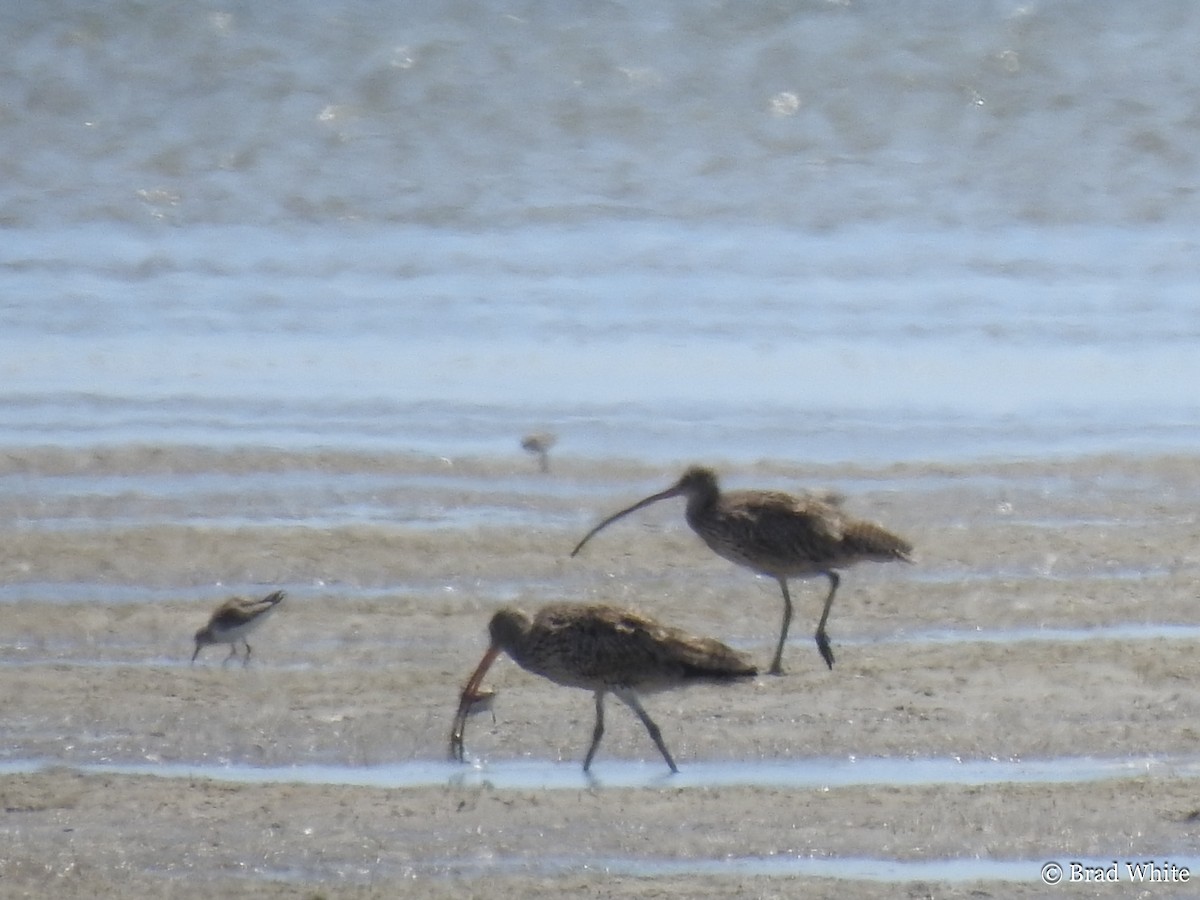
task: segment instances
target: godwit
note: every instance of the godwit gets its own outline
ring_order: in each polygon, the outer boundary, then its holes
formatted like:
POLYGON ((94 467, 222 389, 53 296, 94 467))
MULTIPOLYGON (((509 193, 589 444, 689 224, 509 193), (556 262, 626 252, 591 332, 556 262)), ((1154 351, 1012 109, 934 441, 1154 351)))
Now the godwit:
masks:
POLYGON ((261 599, 256 600, 239 597, 233 597, 223 602, 213 613, 208 623, 195 634, 195 651, 192 658, 193 664, 204 646, 217 643, 229 643, 231 647, 230 655, 223 662, 224 666, 237 655, 238 641, 245 646, 244 666, 248 664, 251 652, 246 635, 259 626, 285 597, 285 591, 276 591, 261 599))
POLYGON ((681 495, 687 498, 686 521, 717 555, 759 573, 774 577, 781 587, 784 603, 781 633, 769 674, 782 674, 781 660, 793 611, 787 578, 823 575, 829 579, 830 586, 814 638, 823 659, 831 669, 834 661, 825 627, 840 579, 836 570, 864 560, 886 561, 893 560, 911 561, 911 544, 875 523, 850 517, 835 504, 812 496, 794 496, 783 492, 752 490, 721 493, 714 471, 694 465, 672 486, 606 518, 585 535, 570 555, 575 556, 592 536, 617 519, 653 503, 681 495))
POLYGON ((518 609, 506 606, 495 613, 489 624, 490 646, 463 689, 450 740, 451 756, 463 760, 463 730, 485 674, 500 653, 505 651, 521 668, 564 686, 594 691, 596 717, 592 739, 582 766, 588 771, 604 731, 604 697, 611 692, 639 717, 672 772, 678 771, 657 726, 638 700, 638 693, 666 690, 705 680, 722 681, 755 676, 758 672, 742 655, 718 641, 691 635, 629 610, 611 606, 558 603, 545 606, 533 617, 518 609))

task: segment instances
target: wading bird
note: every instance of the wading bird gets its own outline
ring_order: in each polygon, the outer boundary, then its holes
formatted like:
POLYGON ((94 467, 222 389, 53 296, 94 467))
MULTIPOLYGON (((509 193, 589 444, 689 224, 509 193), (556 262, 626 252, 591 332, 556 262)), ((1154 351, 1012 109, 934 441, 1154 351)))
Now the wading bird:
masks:
POLYGON ((223 602, 213 613, 208 623, 195 633, 195 651, 192 658, 193 664, 202 648, 210 644, 227 643, 231 645, 231 651, 224 661, 223 666, 236 656, 239 642, 246 648, 242 666, 248 665, 252 649, 246 639, 247 635, 262 623, 285 597, 285 591, 276 591, 261 599, 252 599, 233 597, 223 602))
POLYGON ((525 436, 521 442, 522 449, 535 457, 538 461, 540 473, 550 473, 549 452, 557 442, 557 438, 554 434, 547 432, 537 432, 525 436))
POLYGON ((756 676, 757 670, 742 655, 718 641, 693 635, 657 622, 634 611, 611 606, 558 603, 545 606, 534 616, 508 606, 496 612, 489 623, 490 645, 462 692, 450 739, 451 756, 463 760, 463 732, 468 715, 481 694, 480 686, 487 671, 501 652, 507 653, 520 667, 560 685, 593 691, 596 715, 591 743, 582 765, 588 772, 604 731, 604 698, 611 692, 638 716, 673 773, 678 771, 657 726, 638 700, 638 694, 672 689, 702 681, 725 681, 756 676))
POLYGON ((687 497, 686 520, 693 531, 719 556, 779 581, 785 605, 778 644, 769 672, 782 675, 782 655, 793 613, 787 578, 824 575, 831 584, 814 637, 824 662, 832 669, 834 659, 825 627, 840 579, 837 570, 864 560, 911 562, 912 547, 907 541, 876 524, 849 516, 837 504, 808 495, 795 496, 778 491, 750 490, 722 492, 713 470, 693 465, 674 485, 604 519, 583 537, 570 556, 576 556, 591 537, 615 520, 658 501, 679 496, 687 497))

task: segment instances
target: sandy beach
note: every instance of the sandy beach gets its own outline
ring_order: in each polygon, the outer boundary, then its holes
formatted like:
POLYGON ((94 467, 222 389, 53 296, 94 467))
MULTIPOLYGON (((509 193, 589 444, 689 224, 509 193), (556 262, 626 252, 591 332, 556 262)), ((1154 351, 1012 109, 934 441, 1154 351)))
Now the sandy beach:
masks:
MULTIPOLYGON (((846 572, 829 627, 838 663, 827 671, 811 640, 822 584, 796 581, 797 616, 784 660, 787 674, 732 687, 704 686, 645 699, 682 769, 675 785, 639 723, 615 704, 590 782, 506 787, 488 783, 489 765, 575 771, 591 733, 590 695, 556 687, 502 661, 488 678, 495 704, 468 722, 466 780, 434 774, 424 783, 386 786, 222 779, 219 769, 319 765, 349 770, 427 762, 441 772, 458 689, 484 649, 487 617, 503 601, 528 607, 558 599, 620 603, 730 643, 766 663, 778 630, 778 587, 715 557, 686 529, 677 503, 606 531, 576 560, 567 555, 581 528, 672 472, 566 461, 553 475, 565 486, 521 502, 536 527, 151 527, 134 524, 84 532, 4 526, 0 531, 0 573, 43 572, 46 582, 92 576, 114 584, 112 603, 44 597, 6 603, 0 698, 7 769, 0 769, 4 840, 2 897, 539 897, 543 896, 930 897, 1115 896, 1112 885, 1044 886, 1038 874, 1043 861, 1193 860, 1200 835, 1195 579, 1200 560, 1198 459, 1112 457, 986 465, 795 469, 764 464, 730 472, 731 481, 844 489, 848 508, 907 535, 917 547, 917 564, 862 565, 846 572), (231 580, 306 585, 255 636, 252 664, 221 666, 225 647, 211 647, 190 667, 191 635, 213 608, 206 600, 140 600, 133 586, 170 584, 187 571, 224 571, 231 580), (786 783, 789 768, 832 759, 894 762, 895 783, 786 783), (1079 760, 1079 775, 1006 781, 1004 763, 1079 760), (963 784, 954 767, 995 761, 999 775, 963 784), (723 784, 686 779, 688 770, 748 772, 723 784), (924 761, 946 777, 905 779, 905 765, 924 761), (107 764, 141 766, 134 775, 103 771, 107 764), (1105 761, 1108 774, 1086 773, 1086 760, 1105 761), (989 877, 986 864, 1008 863, 1006 875, 989 877), (609 492, 613 477, 630 482, 625 494, 609 492), (173 774, 180 763, 214 776, 173 774), (871 860, 900 866, 880 876, 871 860)), ((507 463, 459 460, 449 483, 418 479, 397 494, 400 506, 452 492, 465 509, 507 463)), ((1194 885, 1123 885, 1157 898, 1194 896, 1194 885)), ((395 459, 382 467, 402 481, 425 464, 395 459)), ((50 478, 62 462, 49 453, 31 477, 50 478)), ((245 467, 246 459, 218 458, 201 467, 245 467)), ((90 460, 84 470, 142 463, 90 460)))

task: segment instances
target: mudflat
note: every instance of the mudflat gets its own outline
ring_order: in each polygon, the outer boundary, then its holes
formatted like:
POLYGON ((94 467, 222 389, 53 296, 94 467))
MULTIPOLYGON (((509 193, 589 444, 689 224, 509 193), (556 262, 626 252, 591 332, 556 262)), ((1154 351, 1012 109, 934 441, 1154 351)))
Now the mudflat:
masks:
MULTIPOLYGON (((1200 458, 1112 457, 966 465, 794 471, 766 464, 734 474, 738 483, 847 488, 846 508, 904 534, 916 545, 916 564, 863 565, 846 570, 829 625, 837 664, 828 671, 812 640, 824 581, 794 583, 797 609, 782 676, 645 697, 682 772, 671 777, 637 719, 614 703, 590 780, 577 771, 592 730, 592 699, 498 662, 487 679, 496 700, 467 723, 467 765, 449 765, 446 744, 460 686, 486 647, 486 620, 498 605, 570 600, 625 604, 692 631, 721 638, 767 664, 781 614, 777 585, 714 557, 683 525, 681 507, 669 505, 605 531, 575 560, 566 555, 587 525, 633 498, 660 473, 631 471, 629 491, 614 497, 604 485, 621 480, 620 466, 558 465, 565 488, 520 501, 531 525, 488 525, 486 511, 448 528, 127 525, 77 530, 0 527, 0 572, 53 584, 92 577, 110 585, 101 601, 33 592, 7 603, 0 654, 1 896, 514 897, 546 896, 927 897, 1114 896, 1111 883, 1043 884, 1042 864, 1118 863, 1156 860, 1164 879, 1137 887, 1151 897, 1195 896, 1196 886, 1168 868, 1195 864, 1200 838, 1200 666, 1195 584, 1200 565, 1200 458), (198 569, 290 588, 284 607, 252 637, 253 661, 222 666, 226 647, 208 647, 190 667, 191 638, 214 604, 162 596, 198 569), (391 782, 360 776, 392 767, 408 774, 391 782), (852 768, 822 783, 821 765, 852 768), (1050 774, 1021 776, 1021 764, 1044 765, 1050 774)), ((477 495, 494 472, 479 463, 451 487, 419 480, 396 500, 487 506, 477 495)))

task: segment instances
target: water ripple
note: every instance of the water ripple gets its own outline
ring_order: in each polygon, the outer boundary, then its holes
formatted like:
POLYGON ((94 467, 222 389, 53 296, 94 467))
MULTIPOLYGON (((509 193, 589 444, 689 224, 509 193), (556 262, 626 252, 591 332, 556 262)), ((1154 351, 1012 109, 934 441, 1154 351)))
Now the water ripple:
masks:
MULTIPOLYGON (((1200 780, 1200 755, 1181 756, 1104 757, 1053 757, 1041 759, 1001 759, 853 757, 780 760, 726 760, 691 763, 672 775, 660 763, 612 760, 597 764, 593 773, 584 773, 578 763, 537 760, 482 762, 466 765, 448 761, 417 760, 372 766, 321 764, 265 767, 237 764, 222 765, 156 762, 109 762, 67 765, 72 770, 87 774, 215 780, 228 783, 340 785, 388 789, 447 786, 467 788, 484 786, 504 790, 574 790, 590 788, 663 788, 764 787, 794 789, 819 789, 876 785, 905 786, 932 785, 979 786, 995 784, 1066 784, 1149 777, 1200 780)), ((18 759, 0 763, 0 775, 31 773, 59 765, 55 760, 18 759)))

